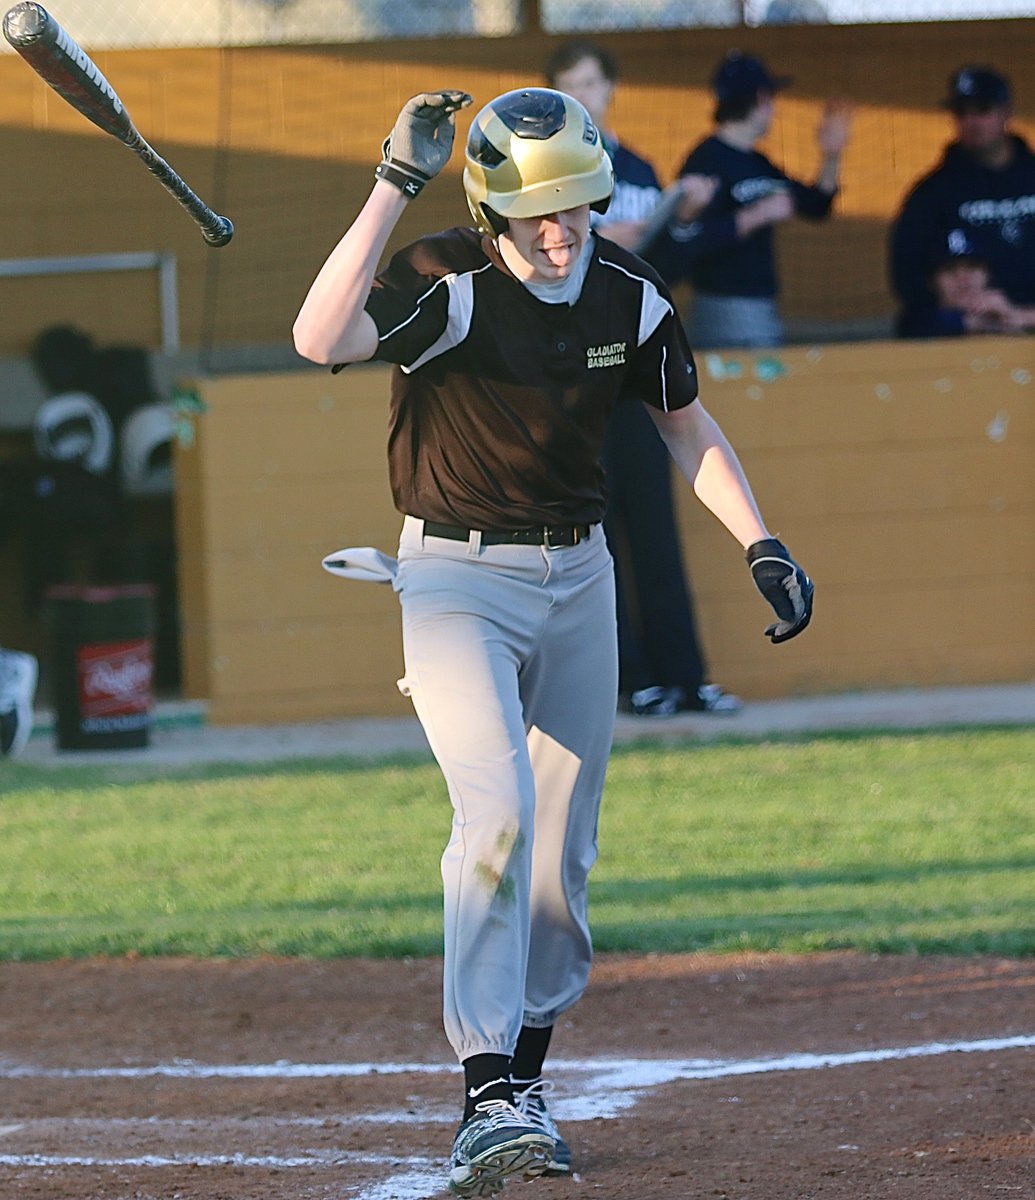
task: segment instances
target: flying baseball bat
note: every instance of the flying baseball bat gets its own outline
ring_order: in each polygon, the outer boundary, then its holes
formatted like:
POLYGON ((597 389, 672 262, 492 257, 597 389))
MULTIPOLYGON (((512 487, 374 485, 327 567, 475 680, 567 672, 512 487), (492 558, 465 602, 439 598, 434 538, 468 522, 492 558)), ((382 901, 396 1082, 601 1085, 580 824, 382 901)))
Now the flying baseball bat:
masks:
POLYGON ((91 59, 39 3, 23 2, 17 4, 6 13, 3 20, 3 32, 6 39, 44 81, 90 121, 122 142, 140 158, 155 177, 186 210, 199 227, 207 243, 216 247, 228 244, 235 229, 229 218, 217 214, 205 204, 172 167, 148 144, 135 127, 119 96, 91 59))

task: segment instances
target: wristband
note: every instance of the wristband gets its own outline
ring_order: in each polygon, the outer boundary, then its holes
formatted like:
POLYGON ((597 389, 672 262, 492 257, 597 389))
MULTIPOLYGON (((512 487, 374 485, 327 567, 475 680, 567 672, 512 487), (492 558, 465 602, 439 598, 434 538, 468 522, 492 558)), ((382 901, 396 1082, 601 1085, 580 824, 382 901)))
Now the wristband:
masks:
POLYGON ((398 164, 385 160, 380 163, 375 170, 375 176, 399 189, 407 198, 411 199, 418 196, 429 179, 398 164))

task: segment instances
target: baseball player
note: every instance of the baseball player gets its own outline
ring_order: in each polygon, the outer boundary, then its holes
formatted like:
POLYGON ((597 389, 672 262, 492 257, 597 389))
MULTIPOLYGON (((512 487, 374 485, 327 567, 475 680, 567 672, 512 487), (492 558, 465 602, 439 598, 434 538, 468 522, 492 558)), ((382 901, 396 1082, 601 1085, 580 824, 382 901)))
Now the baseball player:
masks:
POLYGON ((404 516, 394 580, 402 608, 405 673, 399 687, 410 696, 446 780, 453 811, 452 833, 442 859, 444 894, 444 1026, 464 1073, 464 1109, 452 1148, 449 1187, 460 1196, 493 1195, 509 1176, 571 1172, 571 1152, 546 1107, 543 1065, 554 1024, 585 990, 592 955, 586 910, 587 877, 597 852, 597 817, 613 732, 617 679, 613 570, 601 523, 605 505, 600 450, 609 412, 618 403, 646 403, 677 463, 704 502, 744 547, 756 583, 778 616, 767 632, 774 642, 793 637, 810 621, 813 584, 763 522, 733 450, 697 399, 697 373, 669 295, 657 274, 636 256, 590 233, 590 210, 607 206, 613 169, 587 110, 562 92, 531 87, 500 95, 477 113, 467 141, 463 185, 476 228, 457 228, 422 238, 377 267, 399 218, 451 156, 455 112, 471 102, 466 93, 446 90, 418 95, 405 104, 387 140, 370 197, 313 282, 294 325, 295 346, 309 360, 335 365, 376 359, 393 363, 388 458, 394 501, 404 516))

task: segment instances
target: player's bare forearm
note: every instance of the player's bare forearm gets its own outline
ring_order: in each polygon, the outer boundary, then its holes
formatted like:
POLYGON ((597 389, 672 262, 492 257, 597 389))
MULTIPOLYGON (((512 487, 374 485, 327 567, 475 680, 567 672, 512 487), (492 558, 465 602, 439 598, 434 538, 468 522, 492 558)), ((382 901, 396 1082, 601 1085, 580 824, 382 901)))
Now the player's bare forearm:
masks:
POLYGON ((745 548, 770 535, 760 514, 749 484, 735 452, 715 420, 698 401, 686 407, 669 413, 649 410, 679 470, 690 484, 701 501, 745 548))
POLYGON ((299 355, 322 364, 367 361, 377 350, 378 336, 376 326, 364 307, 385 247, 408 201, 397 188, 378 180, 356 219, 325 261, 308 292, 293 326, 294 345, 299 355))

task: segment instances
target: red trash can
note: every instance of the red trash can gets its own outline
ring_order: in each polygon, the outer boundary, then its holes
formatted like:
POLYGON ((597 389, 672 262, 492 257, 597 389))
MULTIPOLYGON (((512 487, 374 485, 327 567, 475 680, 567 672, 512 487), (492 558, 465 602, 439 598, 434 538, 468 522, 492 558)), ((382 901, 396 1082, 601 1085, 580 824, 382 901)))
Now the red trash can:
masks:
POLYGON ((49 673, 58 749, 67 750, 139 748, 149 744, 153 705, 155 622, 155 587, 149 583, 105 586, 62 585, 49 588, 45 594, 51 630, 52 663, 49 673))

